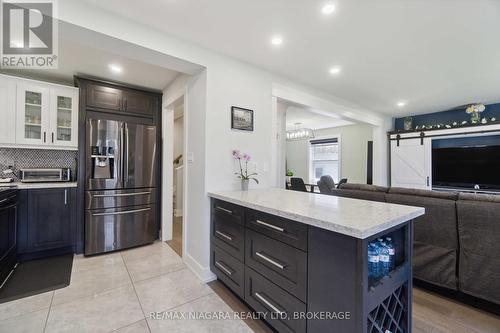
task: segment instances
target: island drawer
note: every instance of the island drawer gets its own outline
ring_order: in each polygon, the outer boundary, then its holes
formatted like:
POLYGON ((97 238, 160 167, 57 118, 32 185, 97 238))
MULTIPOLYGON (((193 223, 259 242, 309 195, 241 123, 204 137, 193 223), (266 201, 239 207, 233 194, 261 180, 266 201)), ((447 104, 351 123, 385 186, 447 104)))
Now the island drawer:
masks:
POLYGON ((294 315, 306 312, 306 305, 250 268, 245 267, 245 300, 255 311, 264 313, 266 317, 265 320, 275 329, 279 332, 306 332, 306 327, 307 323, 305 319, 294 319, 294 315))
POLYGON ((214 216, 212 224, 211 238, 212 242, 239 260, 243 262, 244 258, 244 226, 237 223, 230 217, 222 215, 220 216, 214 216))
POLYGON ((307 253, 283 243, 251 230, 246 231, 246 239, 245 264, 261 274, 301 300, 306 302, 307 278, 307 253))
POLYGON ((246 226, 265 235, 283 242, 307 252, 307 239, 308 229, 307 225, 296 222, 283 218, 262 212, 248 209, 246 214, 245 221, 246 226))
POLYGON ((211 269, 217 276, 221 281, 240 297, 244 299, 244 265, 233 257, 223 250, 212 244, 211 263, 211 269))
POLYGON ((240 206, 231 203, 216 199, 212 199, 212 214, 216 217, 222 217, 229 218, 235 222, 240 224, 244 224, 244 219, 243 221, 244 213, 244 208, 240 206))

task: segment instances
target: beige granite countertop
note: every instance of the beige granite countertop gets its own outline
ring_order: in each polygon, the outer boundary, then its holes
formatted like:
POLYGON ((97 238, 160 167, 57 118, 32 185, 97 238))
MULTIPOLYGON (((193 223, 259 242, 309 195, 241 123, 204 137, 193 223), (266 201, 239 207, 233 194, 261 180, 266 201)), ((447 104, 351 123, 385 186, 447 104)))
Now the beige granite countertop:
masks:
POLYGON ((16 187, 19 189, 29 189, 60 188, 68 188, 77 187, 77 182, 56 182, 34 183, 12 182, 8 183, 0 183, 0 187, 16 187))
POLYGON ((218 191, 208 192, 209 196, 239 205, 321 228, 357 238, 364 239, 408 221, 424 214, 425 208, 385 203, 318 194, 271 188, 245 191, 218 191))

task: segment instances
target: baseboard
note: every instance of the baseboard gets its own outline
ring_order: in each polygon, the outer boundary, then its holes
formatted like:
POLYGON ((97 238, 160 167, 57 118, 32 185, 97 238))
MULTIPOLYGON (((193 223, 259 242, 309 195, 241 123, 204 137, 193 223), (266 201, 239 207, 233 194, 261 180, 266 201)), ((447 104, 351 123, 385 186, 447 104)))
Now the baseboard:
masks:
POLYGON ((457 301, 462 303, 500 316, 500 305, 495 303, 478 298, 464 293, 460 291, 451 290, 446 288, 434 285, 428 282, 413 278, 413 285, 415 286, 440 295, 457 301))
POLYGON ((197 262, 194 258, 187 253, 185 253, 183 257, 183 260, 186 265, 203 283, 207 283, 212 281, 216 279, 216 276, 210 271, 210 267, 204 267, 197 262))

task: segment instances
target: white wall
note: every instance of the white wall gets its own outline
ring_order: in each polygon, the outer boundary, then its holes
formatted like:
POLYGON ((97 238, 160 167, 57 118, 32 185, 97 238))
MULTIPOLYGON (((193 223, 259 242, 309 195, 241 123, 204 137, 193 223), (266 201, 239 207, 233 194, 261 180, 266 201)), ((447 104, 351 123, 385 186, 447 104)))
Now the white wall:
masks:
MULTIPOLYGON (((171 58, 182 59, 202 66, 206 69, 190 77, 185 75, 179 76, 165 91, 165 99, 182 88, 187 86, 188 94, 184 117, 187 124, 187 151, 193 155, 194 160, 190 165, 185 158, 187 178, 186 192, 189 198, 186 202, 185 222, 184 259, 187 265, 203 280, 207 281, 213 277, 209 269, 209 231, 210 217, 208 191, 238 188, 239 184, 233 174, 234 163, 231 157, 231 150, 237 148, 252 155, 253 161, 252 166, 257 169, 260 184, 251 187, 266 187, 276 184, 276 172, 270 170, 271 165, 275 166, 274 143, 276 139, 275 122, 272 103, 273 85, 277 83, 306 91, 321 96, 322 100, 330 100, 338 105, 339 99, 317 90, 306 87, 234 59, 213 52, 188 42, 182 41, 157 30, 102 10, 93 8, 87 3, 76 0, 66 0, 59 3, 59 17, 63 20, 146 48, 169 57, 172 66, 177 66, 171 58), (253 109, 255 113, 255 132, 244 132, 230 130, 230 109, 232 105, 253 109)), ((144 51, 144 59, 140 59, 141 53, 128 51, 127 55, 133 55, 136 59, 151 63, 160 63, 161 59, 144 51)), ((381 116, 360 108, 367 119, 379 120, 381 116)), ((344 116, 352 116, 356 114, 355 105, 345 109, 344 116)), ((107 43, 101 43, 100 47, 105 48, 107 43)), ((108 51, 120 52, 116 48, 108 51)), ((178 71, 180 67, 172 67, 178 71)))
POLYGON ((182 116, 175 119, 174 120, 174 126, 173 130, 174 134, 174 153, 173 155, 175 160, 179 155, 183 154, 184 140, 184 127, 183 129, 184 123, 184 117, 182 116))
POLYGON ((309 140, 302 140, 298 141, 286 141, 286 164, 287 168, 293 172, 293 176, 303 179, 305 183, 309 183, 309 173, 308 158, 309 140))
MULTIPOLYGON (((347 178, 350 183, 366 183, 367 165, 367 142, 373 140, 373 126, 360 124, 346 126, 315 130, 315 137, 319 138, 326 137, 335 137, 340 136, 341 142, 341 173, 340 178, 347 178)), ((295 176, 303 178, 306 183, 309 182, 309 169, 308 160, 309 148, 308 139, 303 141, 287 142, 287 167, 293 171, 295 176)))

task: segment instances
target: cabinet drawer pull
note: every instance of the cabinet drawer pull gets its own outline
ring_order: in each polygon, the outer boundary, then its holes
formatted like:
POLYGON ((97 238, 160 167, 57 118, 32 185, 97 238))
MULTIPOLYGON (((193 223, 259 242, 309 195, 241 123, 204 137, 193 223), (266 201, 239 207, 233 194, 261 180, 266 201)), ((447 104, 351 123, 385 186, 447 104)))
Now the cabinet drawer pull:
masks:
POLYGON ((219 206, 216 206, 216 209, 223 212, 230 214, 233 214, 233 211, 223 208, 219 206))
POLYGON ((284 229, 282 228, 268 223, 257 219, 256 222, 256 223, 267 227, 280 232, 284 232, 284 229))
POLYGON ((272 259, 265 255, 259 252, 255 252, 256 255, 266 261, 277 267, 282 270, 284 270, 285 266, 272 259))
POLYGON ((255 292, 255 296, 264 303, 275 312, 281 315, 286 314, 284 313, 286 312, 282 311, 265 298, 260 294, 257 292, 255 292))
POLYGON ((226 268, 224 264, 219 261, 217 261, 216 260, 215 265, 218 267, 222 270, 228 275, 230 276, 234 273, 228 268, 226 268))
POLYGON ((224 233, 217 230, 216 229, 215 233, 230 241, 234 240, 232 238, 232 237, 224 233))

